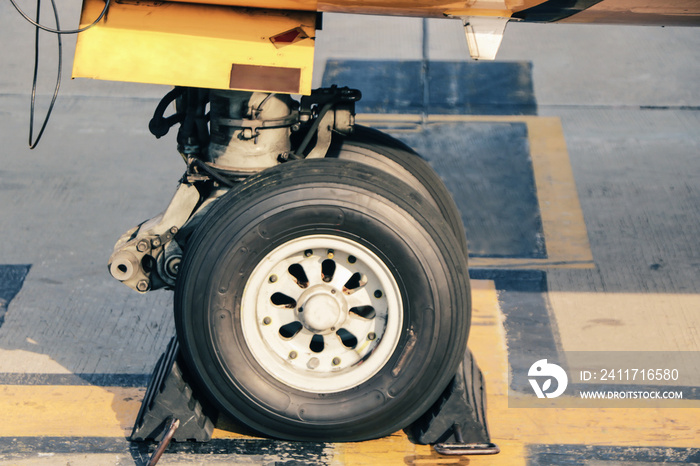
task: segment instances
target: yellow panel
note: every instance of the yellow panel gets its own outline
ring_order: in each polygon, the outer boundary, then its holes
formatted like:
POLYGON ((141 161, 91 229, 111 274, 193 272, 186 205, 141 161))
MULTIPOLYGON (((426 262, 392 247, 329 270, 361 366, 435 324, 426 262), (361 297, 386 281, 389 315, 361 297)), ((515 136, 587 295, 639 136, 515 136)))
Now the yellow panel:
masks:
MULTIPOLYGON (((85 77, 98 79, 220 89, 239 89, 306 94, 311 92, 316 12, 304 12, 258 10, 221 6, 167 3, 136 4, 112 3, 104 20, 78 36, 73 72, 73 77, 85 77), (299 30, 299 38, 286 42, 272 42, 273 37, 299 30), (251 87, 236 87, 240 82, 251 87)), ((81 20, 81 27, 89 24, 98 16, 105 4, 100 0, 85 0, 81 20)))

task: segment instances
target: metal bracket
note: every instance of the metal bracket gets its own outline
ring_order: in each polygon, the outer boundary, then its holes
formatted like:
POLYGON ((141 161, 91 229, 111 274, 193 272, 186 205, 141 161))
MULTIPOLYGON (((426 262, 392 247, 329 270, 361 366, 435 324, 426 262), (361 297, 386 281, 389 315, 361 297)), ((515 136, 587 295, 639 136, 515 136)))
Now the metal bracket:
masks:
POLYGON ((361 91, 346 87, 340 88, 334 86, 315 90, 310 96, 304 96, 301 100, 300 113, 302 121, 307 121, 316 115, 315 119, 303 140, 291 158, 297 159, 304 158, 323 158, 330 147, 333 131, 345 134, 351 134, 354 123, 355 102, 361 99, 361 91), (304 157, 305 152, 314 135, 318 137, 313 149, 304 157))
POLYGON ((500 47, 509 18, 505 17, 473 16, 461 16, 464 26, 469 50, 471 58, 476 59, 494 60, 500 47))
MULTIPOLYGON (((318 158, 323 158, 327 152, 332 140, 332 132, 335 122, 335 111, 331 108, 332 104, 329 103, 325 105, 320 115, 314 123, 314 127, 309 132, 309 134, 313 134, 314 129, 317 135, 316 142, 314 147, 305 158, 309 159, 318 158)), ((299 147, 302 152, 305 147, 299 147)))

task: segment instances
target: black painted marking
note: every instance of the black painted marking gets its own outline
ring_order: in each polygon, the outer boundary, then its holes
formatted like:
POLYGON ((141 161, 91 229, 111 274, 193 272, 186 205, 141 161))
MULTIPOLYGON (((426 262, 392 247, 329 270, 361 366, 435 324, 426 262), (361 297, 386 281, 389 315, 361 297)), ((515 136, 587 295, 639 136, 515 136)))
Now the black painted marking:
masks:
POLYGON ((542 271, 526 270, 522 271, 481 269, 472 269, 469 276, 473 279, 490 280, 494 281, 496 289, 503 292, 498 295, 499 303, 505 318, 504 324, 508 349, 508 357, 513 376, 510 383, 510 390, 531 393, 532 389, 528 381, 527 373, 531 365, 539 359, 547 358, 550 363, 561 364, 558 340, 553 329, 552 321, 546 301, 547 286, 546 273, 542 271))
POLYGON ((83 386, 87 385, 105 387, 112 387, 133 388, 146 387, 150 378, 150 374, 108 374, 104 373, 98 374, 56 374, 34 373, 0 373, 0 385, 45 385, 68 386, 83 386))
POLYGON ((538 5, 522 11, 513 14, 513 18, 524 20, 530 22, 554 22, 569 17, 601 2, 603 0, 549 0, 538 5))
POLYGON ((423 61, 414 61, 329 60, 326 65, 322 86, 338 85, 361 89, 364 97, 355 105, 358 113, 445 114, 513 115, 535 115, 537 110, 532 77, 532 65, 528 62, 462 62, 440 61, 429 62, 427 75, 422 71, 423 61))
MULTIPOLYGON (((167 449, 164 457, 177 454, 230 455, 253 457, 260 460, 261 464, 285 464, 308 465, 328 464, 333 457, 328 443, 290 442, 267 439, 214 439, 206 443, 171 443, 167 449)), ((130 454, 138 464, 145 464, 155 447, 154 443, 144 443, 130 442, 123 438, 99 437, 0 437, 0 459, 34 457, 38 454, 130 454)))
POLYGON ((548 465, 585 466, 595 462, 595 464, 608 463, 612 466, 621 464, 648 463, 677 464, 700 465, 700 448, 687 448, 616 446, 570 445, 527 445, 527 452, 528 464, 533 466, 548 465))
POLYGON ((528 132, 526 123, 463 122, 432 124, 416 132, 392 133, 427 159, 446 184, 461 213, 468 242, 470 255, 474 257, 525 258, 547 258, 543 229, 529 148, 528 132))
POLYGON ((25 279, 32 265, 0 265, 0 327, 4 322, 5 317, 10 302, 21 289, 25 279))

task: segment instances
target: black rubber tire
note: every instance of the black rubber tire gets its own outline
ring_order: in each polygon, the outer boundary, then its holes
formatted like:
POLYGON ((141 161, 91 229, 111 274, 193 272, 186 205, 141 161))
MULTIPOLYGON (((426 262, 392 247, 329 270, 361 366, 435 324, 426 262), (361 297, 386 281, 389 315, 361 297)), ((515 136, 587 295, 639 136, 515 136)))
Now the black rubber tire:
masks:
POLYGON ((333 159, 322 159, 286 163, 260 173, 225 195, 204 218, 188 244, 175 290, 175 322, 183 355, 200 388, 224 412, 263 434, 282 439, 317 441, 358 441, 388 435, 409 425, 432 405, 452 378, 465 351, 471 316, 471 303, 466 260, 451 229, 429 203, 408 186, 382 171, 363 164, 333 159), (247 346, 241 319, 243 313, 256 312, 241 305, 247 282, 259 262, 275 248, 299 238, 319 234, 342 238, 372 251, 390 271, 400 292, 402 324, 397 334, 397 344, 374 375, 353 387, 335 392, 316 393, 293 388, 266 371, 247 346))
POLYGON ((372 128, 356 125, 353 133, 348 136, 336 136, 328 152, 327 157, 355 161, 373 166, 393 175, 416 190, 438 209, 453 230, 466 257, 468 253, 467 240, 461 215, 449 191, 435 171, 423 158, 404 143, 387 134, 372 128))

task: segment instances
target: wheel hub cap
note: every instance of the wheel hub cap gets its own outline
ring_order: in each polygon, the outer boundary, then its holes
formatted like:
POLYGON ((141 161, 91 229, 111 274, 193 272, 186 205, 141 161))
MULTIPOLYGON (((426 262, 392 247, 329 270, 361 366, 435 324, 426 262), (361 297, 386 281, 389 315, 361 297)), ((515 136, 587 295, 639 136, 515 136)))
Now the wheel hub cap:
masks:
POLYGON ((343 294, 329 286, 319 285, 309 290, 301 296, 301 301, 297 308, 297 315, 299 320, 305 328, 316 334, 328 334, 335 331, 345 320, 347 313, 347 305, 336 296, 343 294))

